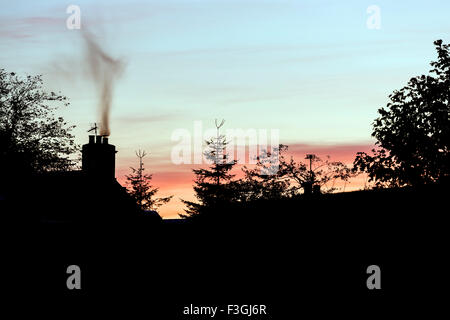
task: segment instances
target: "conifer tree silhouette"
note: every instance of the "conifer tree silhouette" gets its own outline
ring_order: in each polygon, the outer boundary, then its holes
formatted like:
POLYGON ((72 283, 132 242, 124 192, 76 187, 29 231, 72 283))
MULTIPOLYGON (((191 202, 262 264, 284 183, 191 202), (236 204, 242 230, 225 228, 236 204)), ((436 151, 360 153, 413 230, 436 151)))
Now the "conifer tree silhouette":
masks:
POLYGON ((145 169, 144 167, 143 158, 147 155, 145 151, 138 150, 135 155, 139 158, 139 167, 136 169, 131 166, 132 173, 126 176, 129 186, 128 191, 130 195, 134 198, 139 206, 143 210, 157 210, 161 205, 165 204, 171 200, 172 196, 159 198, 155 198, 156 193, 159 191, 159 188, 153 187, 150 183, 152 176, 151 174, 144 174, 145 169))
POLYGON ((217 136, 206 141, 207 149, 204 153, 205 158, 211 163, 210 167, 206 169, 193 169, 196 178, 194 187, 195 195, 199 202, 195 202, 182 200, 187 207, 186 214, 180 214, 180 216, 185 218, 208 212, 212 212, 222 204, 235 201, 238 196, 236 188, 236 182, 233 181, 234 175, 230 173, 237 161, 233 160, 229 160, 229 156, 226 151, 226 147, 228 143, 225 136, 219 132, 225 121, 223 119, 219 124, 217 120, 215 120, 217 136))

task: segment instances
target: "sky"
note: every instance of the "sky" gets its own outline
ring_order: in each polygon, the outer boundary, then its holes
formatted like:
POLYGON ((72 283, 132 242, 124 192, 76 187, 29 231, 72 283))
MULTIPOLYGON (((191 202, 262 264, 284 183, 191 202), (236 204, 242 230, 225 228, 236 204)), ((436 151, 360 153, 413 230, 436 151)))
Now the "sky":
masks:
MULTIPOLYGON (((226 119, 223 129, 279 130, 279 142, 289 145, 291 154, 300 160, 308 153, 331 155, 331 159, 351 163, 357 151, 369 151, 375 142, 371 136, 371 123, 377 116, 377 110, 387 104, 389 93, 403 87, 411 77, 429 72, 429 62, 435 59, 434 40, 440 39, 450 43, 450 1, 356 1, 238 0, 131 1, 121 0, 93 1, 48 1, 0 0, 0 67, 24 75, 42 74, 46 89, 60 92, 70 98, 71 106, 58 112, 70 123, 75 124, 76 143, 87 143, 87 131, 98 118, 98 93, 96 85, 88 75, 82 31, 88 30, 107 54, 123 63, 123 72, 114 85, 110 124, 111 130, 110 142, 118 147, 116 177, 123 184, 131 166, 138 166, 134 150, 143 149, 149 154, 144 162, 162 196, 174 195, 174 199, 159 211, 164 218, 173 218, 184 211, 180 199, 192 200, 193 164, 174 164, 170 154, 177 142, 172 139, 173 133, 180 129, 194 134, 194 124, 200 122, 205 129, 214 127, 214 119, 226 119), (70 15, 66 10, 71 5, 76 5, 81 9, 80 29, 67 29, 66 22, 70 15), (373 20, 374 11, 367 10, 371 5, 379 9, 379 19, 373 20)), ((364 178, 352 182, 347 190, 362 188, 364 178)))

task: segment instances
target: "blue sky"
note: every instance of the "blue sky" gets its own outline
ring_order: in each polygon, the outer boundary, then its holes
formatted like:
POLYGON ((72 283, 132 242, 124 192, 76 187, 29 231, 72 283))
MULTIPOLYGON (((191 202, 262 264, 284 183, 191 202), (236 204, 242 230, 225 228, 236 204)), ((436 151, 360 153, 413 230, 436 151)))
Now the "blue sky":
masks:
POLYGON ((60 91, 69 97, 72 105, 62 113, 69 122, 76 124, 77 141, 83 144, 89 124, 96 120, 97 95, 92 82, 84 77, 83 45, 79 30, 67 30, 66 24, 68 4, 80 6, 82 26, 96 34, 102 46, 114 57, 121 57, 126 63, 125 73, 116 83, 111 117, 112 141, 120 147, 119 164, 124 164, 137 148, 147 149, 161 162, 168 162, 171 133, 178 128, 192 129, 193 121, 200 120, 211 125, 214 118, 226 118, 228 128, 247 128, 280 129, 281 142, 331 145, 372 143, 370 126, 378 108, 386 105, 388 95, 395 89, 399 89, 413 76, 429 71, 429 62, 435 58, 433 40, 440 39, 450 42, 450 1, 326 1, 264 0, 142 1, 1 1, 0 24, 0 68, 25 74, 43 73, 48 89, 60 91), (381 10, 381 30, 367 29, 367 8, 376 4, 381 10))

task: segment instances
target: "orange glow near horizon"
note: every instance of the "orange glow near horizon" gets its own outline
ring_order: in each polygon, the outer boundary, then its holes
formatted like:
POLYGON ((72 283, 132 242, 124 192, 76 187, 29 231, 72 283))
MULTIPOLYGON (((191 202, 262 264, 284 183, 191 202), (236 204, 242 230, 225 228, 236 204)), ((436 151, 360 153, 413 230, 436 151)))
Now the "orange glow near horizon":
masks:
MULTIPOLYGON (((176 165, 164 161, 158 162, 148 158, 146 162, 146 173, 153 174, 152 185, 159 188, 157 196, 161 197, 173 195, 172 199, 169 203, 162 206, 159 210, 160 215, 166 219, 180 218, 178 214, 184 213, 185 206, 180 199, 195 201, 195 197, 193 189, 193 185, 195 177, 191 169, 203 167, 207 167, 207 164, 203 165, 194 165, 190 164, 176 165)), ((365 144, 324 146, 324 145, 293 144, 289 146, 286 156, 292 156, 298 161, 304 161, 305 153, 313 153, 324 159, 328 154, 331 161, 340 161, 351 166, 357 152, 363 151, 367 152, 373 148, 373 145, 365 144)), ((346 183, 342 181, 337 181, 335 185, 339 192, 345 192, 363 189, 367 183, 367 177, 363 174, 352 179, 346 183)), ((136 159, 127 159, 127 163, 119 162, 118 168, 116 172, 117 179, 122 186, 126 187, 126 175, 130 173, 130 167, 136 167, 136 159)), ((238 165, 233 173, 240 175, 242 165, 238 165)))

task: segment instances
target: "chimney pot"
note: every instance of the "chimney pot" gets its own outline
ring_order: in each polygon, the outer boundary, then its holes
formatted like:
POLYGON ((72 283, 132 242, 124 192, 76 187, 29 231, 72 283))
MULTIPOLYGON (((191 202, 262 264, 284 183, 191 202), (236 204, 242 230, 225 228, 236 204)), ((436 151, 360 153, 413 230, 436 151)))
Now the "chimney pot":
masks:
POLYGON ((93 136, 89 138, 90 143, 82 146, 82 171, 86 173, 88 177, 98 179, 98 181, 109 181, 115 178, 115 155, 116 153, 115 146, 108 143, 109 141, 108 137, 97 136, 93 136))

